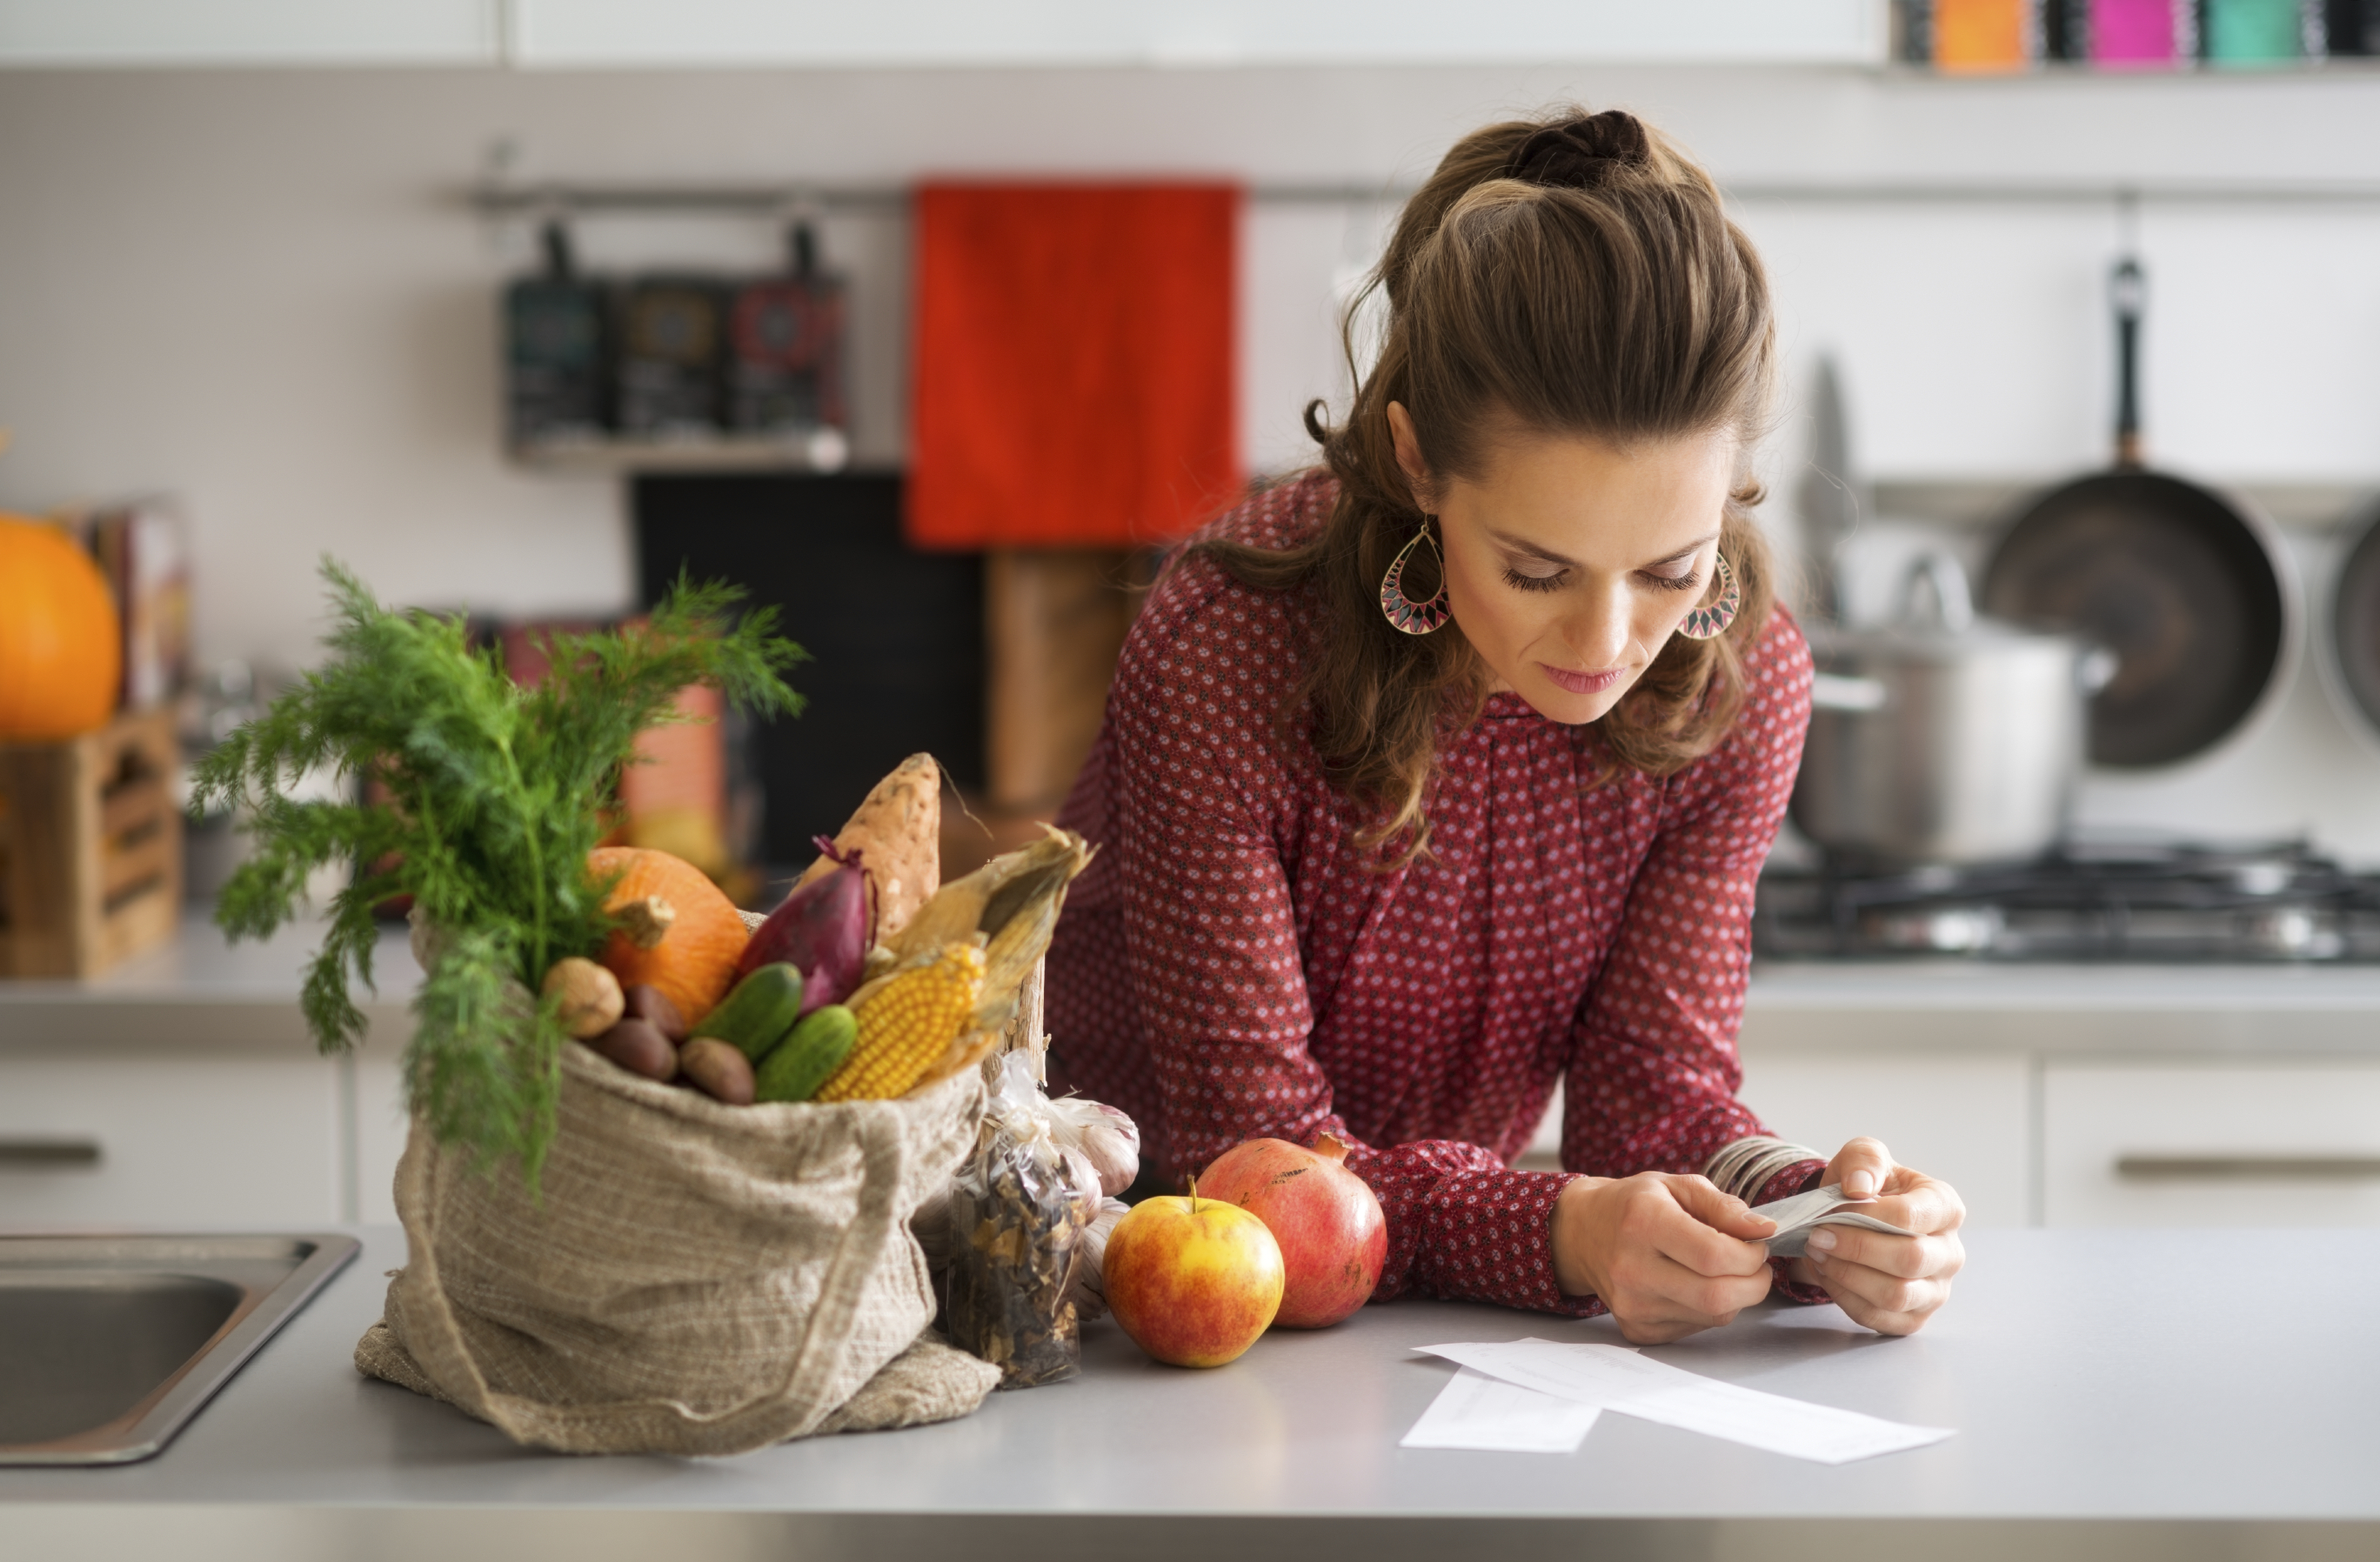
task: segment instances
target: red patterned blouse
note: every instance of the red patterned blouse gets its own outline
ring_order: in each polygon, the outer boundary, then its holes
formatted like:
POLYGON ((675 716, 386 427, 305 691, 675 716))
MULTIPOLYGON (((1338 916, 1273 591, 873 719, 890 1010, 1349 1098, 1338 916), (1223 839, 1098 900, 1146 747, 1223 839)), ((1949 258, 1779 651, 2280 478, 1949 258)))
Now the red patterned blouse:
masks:
MULTIPOLYGON (((1276 722, 1299 670, 1309 598, 1245 587, 1210 561, 1189 558, 1168 575, 1144 609, 1119 661, 1102 731, 1061 817, 1102 848, 1072 892, 1049 958, 1049 1018, 1057 1079, 1132 1114, 1160 1166, 1195 1170, 1234 1144, 1265 1134, 1307 1144, 1328 1132, 1357 1144, 1347 1161, 1380 1198, 1390 1239, 1380 1299, 1412 1291, 1585 1315, 1600 1304, 1560 1293, 1553 1275, 1548 1217, 1567 1174, 1512 1170, 1560 1078, 1566 1084, 1562 1165, 1578 1172, 1695 1171, 1723 1144, 1767 1131, 1735 1096, 1754 883, 1788 800, 1806 724, 1811 664, 1802 635, 1779 611, 1746 660, 1751 696, 1723 746, 1664 781, 1629 771, 1594 787, 1601 740, 1595 728, 1555 725, 1513 695, 1492 696, 1483 718, 1444 745, 1429 805, 1434 854, 1393 873, 1368 868, 1351 839, 1360 820, 1301 737, 1285 750, 1276 722)), ((1336 485, 1316 476, 1257 495, 1209 532, 1275 549, 1311 536, 1328 516, 1336 485)), ((1774 1180, 1767 1196, 1803 1182, 1815 1162, 1774 1180)))

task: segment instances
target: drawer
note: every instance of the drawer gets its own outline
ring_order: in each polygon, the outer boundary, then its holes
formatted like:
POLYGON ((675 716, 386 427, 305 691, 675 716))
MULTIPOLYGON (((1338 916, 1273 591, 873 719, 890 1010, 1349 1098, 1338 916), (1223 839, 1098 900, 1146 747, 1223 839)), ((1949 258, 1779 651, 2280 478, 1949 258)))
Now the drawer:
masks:
POLYGON ((2380 1068, 2325 1061, 2242 1064, 2049 1064, 2044 1078, 2044 1214, 2053 1226, 2325 1226, 2380 1224, 2380 1068))
POLYGON ((368 1048, 357 1056, 354 1066, 355 1094, 354 1144, 358 1175, 357 1221, 369 1225, 398 1225, 394 1197, 394 1181, 397 1162, 404 1150, 407 1131, 400 1068, 394 1057, 382 1055, 381 1048, 368 1048))
POLYGON ((140 1227, 168 1229, 312 1228, 341 1219, 344 1177, 339 1134, 339 1069, 328 1059, 216 1058, 209 1059, 137 1058, 69 1061, 17 1059, 0 1062, 0 1228, 140 1227))
POLYGON ((2030 1064, 2024 1056, 1912 1057, 1886 1054, 1768 1054, 1747 1050, 1739 1096, 1779 1135, 1832 1155, 1845 1141, 1863 1134, 1881 1140, 1900 1162, 1952 1184, 1967 1206, 1970 1225, 2022 1226, 2030 1221, 2030 1064))

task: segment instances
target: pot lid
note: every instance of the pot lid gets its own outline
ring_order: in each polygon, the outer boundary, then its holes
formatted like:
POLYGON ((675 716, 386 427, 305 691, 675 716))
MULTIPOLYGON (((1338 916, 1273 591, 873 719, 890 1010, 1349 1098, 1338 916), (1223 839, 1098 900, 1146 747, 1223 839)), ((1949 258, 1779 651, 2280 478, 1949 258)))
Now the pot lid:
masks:
POLYGON ((1804 631, 1815 655, 1869 655, 1908 660, 1948 661, 1984 657, 2050 655, 2071 658, 2084 653, 2085 644, 2073 636, 1977 614, 1964 568, 1949 552, 1932 550, 1913 561, 1904 579, 1899 618, 1889 624, 1864 629, 1819 624, 1808 626, 1804 631))

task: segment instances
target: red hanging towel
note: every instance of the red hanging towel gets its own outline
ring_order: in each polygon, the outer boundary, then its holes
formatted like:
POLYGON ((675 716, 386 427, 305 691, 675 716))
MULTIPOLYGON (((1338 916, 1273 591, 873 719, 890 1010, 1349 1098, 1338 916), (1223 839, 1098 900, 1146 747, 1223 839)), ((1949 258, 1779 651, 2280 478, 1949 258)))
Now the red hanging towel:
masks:
POLYGON ((1223 185, 949 185, 926 186, 917 197, 916 355, 905 527, 911 543, 929 548, 1132 546, 1176 539, 1232 502, 1242 485, 1235 411, 1236 188, 1223 185))

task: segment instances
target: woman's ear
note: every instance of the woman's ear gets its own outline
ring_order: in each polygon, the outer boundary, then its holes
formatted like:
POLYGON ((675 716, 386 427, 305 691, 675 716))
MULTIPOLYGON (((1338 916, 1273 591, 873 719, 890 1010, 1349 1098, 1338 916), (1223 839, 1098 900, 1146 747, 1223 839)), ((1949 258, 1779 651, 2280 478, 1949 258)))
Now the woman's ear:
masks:
POLYGON ((1437 507, 1427 465, 1420 451, 1416 432, 1407 409, 1400 403, 1392 400, 1386 405, 1396 460, 1406 478, 1417 508, 1425 514, 1435 514, 1437 507))

